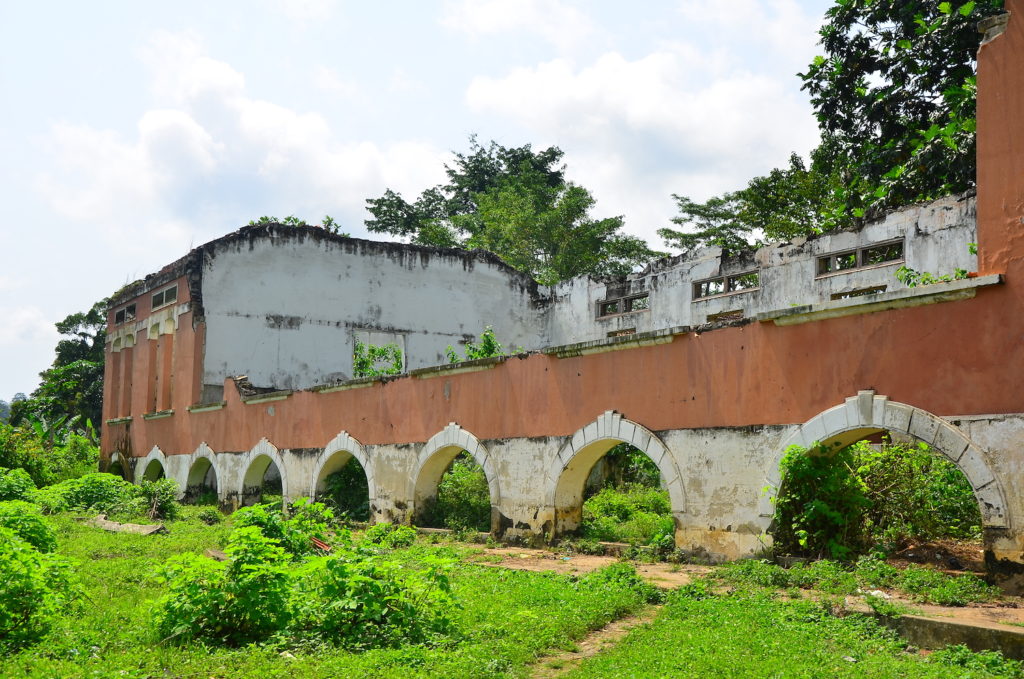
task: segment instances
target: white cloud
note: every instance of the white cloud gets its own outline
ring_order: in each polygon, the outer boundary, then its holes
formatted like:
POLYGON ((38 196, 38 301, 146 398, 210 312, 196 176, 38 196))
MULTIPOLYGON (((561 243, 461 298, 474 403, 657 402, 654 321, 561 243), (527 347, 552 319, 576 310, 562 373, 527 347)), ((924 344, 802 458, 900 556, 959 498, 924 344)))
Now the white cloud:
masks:
POLYGON ((143 269, 165 263, 168 248, 185 249, 263 214, 295 215, 312 220, 329 213, 341 220, 343 229, 361 233, 365 198, 383 193, 385 186, 412 193, 443 179, 442 152, 428 143, 398 141, 387 144, 346 140, 320 113, 297 110, 247 94, 244 76, 230 65, 207 56, 195 34, 157 34, 144 56, 153 76, 153 96, 162 106, 141 113, 134 137, 79 124, 61 123, 52 128, 49 143, 55 162, 50 171, 38 178, 37 186, 55 209, 66 217, 95 225, 121 253, 140 258, 143 269))
POLYGON ((346 99, 353 99, 362 98, 362 94, 361 89, 356 82, 348 79, 344 79, 333 70, 321 64, 316 67, 313 72, 312 83, 317 89, 334 94, 346 99))
POLYGON ((314 22, 323 22, 330 18, 337 3, 333 0, 272 0, 272 6, 292 22, 302 25, 314 22))
POLYGON ((58 335, 53 321, 47 318, 43 311, 33 306, 22 306, 8 307, 0 306, 0 315, 6 320, 0 326, 0 347, 12 347, 28 344, 41 344, 48 347, 53 345, 58 335))
POLYGON ((478 39, 490 35, 513 32, 532 32, 559 48, 568 49, 580 43, 596 31, 595 26, 588 16, 578 9, 558 0, 461 0, 457 2, 449 0, 445 4, 441 25, 478 39))

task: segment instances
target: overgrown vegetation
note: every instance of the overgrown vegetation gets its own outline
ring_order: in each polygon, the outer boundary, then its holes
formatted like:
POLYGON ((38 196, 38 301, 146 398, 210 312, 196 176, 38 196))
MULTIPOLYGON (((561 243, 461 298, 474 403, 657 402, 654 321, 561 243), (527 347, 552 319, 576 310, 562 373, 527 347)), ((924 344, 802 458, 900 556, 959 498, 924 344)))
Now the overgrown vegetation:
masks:
POLYGON ((584 543, 600 541, 625 542, 635 546, 651 546, 660 551, 671 550, 674 546, 675 527, 668 492, 660 487, 660 473, 653 461, 643 452, 624 442, 612 448, 597 464, 592 472, 585 493, 590 495, 583 504, 583 520, 579 532, 584 543))
POLYGON ((385 376, 401 374, 404 368, 403 354, 399 346, 395 344, 376 345, 364 343, 355 338, 353 354, 353 378, 385 376))
POLYGON ((574 679, 616 677, 652 678, 669 677, 685 678, 782 676, 789 677, 913 677, 946 678, 1024 677, 1021 663, 1006 659, 997 653, 974 654, 960 645, 924 657, 906 652, 906 642, 872 619, 861 615, 834 616, 828 605, 808 600, 780 600, 771 593, 742 589, 725 594, 714 594, 705 581, 699 581, 673 592, 665 609, 652 624, 637 627, 618 645, 584 660, 578 669, 564 676, 574 679))
POLYGON ((932 451, 925 444, 911 445, 889 443, 877 447, 861 442, 835 452, 820 447, 809 451, 795 446, 787 451, 781 463, 784 481, 775 498, 774 543, 779 553, 845 559, 876 549, 892 550, 912 540, 930 540, 943 538, 974 539, 980 537, 981 516, 970 484, 956 466, 932 451))
POLYGON ((331 507, 338 518, 356 521, 366 521, 370 519, 369 492, 365 471, 359 461, 353 457, 338 471, 326 476, 324 483, 325 489, 321 498, 327 505, 331 507))
POLYGON ((787 569, 764 560, 747 560, 724 565, 716 571, 715 577, 725 582, 777 589, 795 588, 810 589, 834 595, 854 595, 866 590, 884 589, 902 592, 921 602, 949 606, 962 606, 972 603, 991 601, 999 597, 1000 591, 972 574, 949 576, 935 570, 914 565, 901 569, 875 557, 863 557, 852 564, 825 560, 795 564, 787 569))
POLYGON ((436 497, 430 502, 423 513, 423 523, 428 526, 449 528, 458 532, 477 531, 486 532, 491 530, 491 502, 488 483, 483 468, 464 450, 453 461, 439 482, 436 497))
POLYGON ((456 351, 451 345, 447 345, 446 354, 447 360, 452 363, 507 355, 500 342, 498 342, 492 327, 487 325, 481 335, 479 342, 468 342, 465 346, 464 356, 460 357, 456 351))

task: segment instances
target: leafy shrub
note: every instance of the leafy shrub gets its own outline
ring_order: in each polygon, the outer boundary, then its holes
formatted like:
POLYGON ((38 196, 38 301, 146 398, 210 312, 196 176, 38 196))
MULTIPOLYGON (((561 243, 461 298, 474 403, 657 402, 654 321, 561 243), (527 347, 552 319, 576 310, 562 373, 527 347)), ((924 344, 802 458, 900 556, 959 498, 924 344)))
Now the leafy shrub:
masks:
POLYGON ((603 589, 616 590, 627 589, 641 595, 644 600, 649 603, 662 603, 665 598, 663 592, 644 580, 638 573, 632 564, 624 562, 618 562, 591 572, 583 576, 580 580, 582 586, 599 590, 603 589))
POLYGON ((165 478, 155 481, 143 481, 136 491, 143 502, 147 515, 151 518, 175 519, 179 512, 179 505, 176 499, 178 494, 178 483, 172 479, 165 478))
POLYGON ((363 536, 367 542, 378 545, 388 549, 395 549, 411 546, 415 541, 417 534, 415 529, 410 526, 385 523, 378 523, 369 527, 363 536))
POLYGON ((488 484, 483 468, 464 450, 454 460, 439 482, 436 498, 428 507, 425 513, 425 523, 430 526, 443 527, 458 531, 489 531, 491 520, 491 503, 488 484))
POLYGON ((301 639, 329 639, 342 646, 357 649, 387 647, 424 642, 449 632, 452 624, 447 612, 452 606, 449 581, 439 562, 430 560, 428 569, 405 575, 397 564, 381 561, 351 552, 333 556, 314 559, 305 564, 300 574, 294 603, 295 611, 291 633, 301 639))
POLYGON ((337 517, 357 521, 367 521, 370 517, 368 484, 365 472, 358 460, 353 457, 345 465, 342 469, 327 476, 324 483, 325 491, 322 499, 334 509, 337 517))
POLYGON ((673 542, 675 526, 667 491, 634 483, 621 488, 607 487, 585 501, 583 508, 583 521, 580 532, 585 539, 625 542, 635 545, 647 545, 673 542))
POLYGON ((917 566, 910 566, 900 573, 897 588, 913 595, 917 598, 928 603, 949 606, 963 606, 971 603, 991 600, 999 595, 999 590, 973 575, 947 576, 937 571, 917 566))
POLYGON ((993 676, 1018 678, 1024 676, 1024 663, 1007 659, 998 651, 986 651, 974 652, 962 644, 955 644, 936 651, 929 656, 929 662, 980 672, 993 676))
POLYGON ((13 500, 29 500, 33 491, 36 490, 36 486, 27 472, 22 469, 18 468, 11 469, 0 467, 0 501, 13 500))
POLYGON ((99 458, 99 450, 85 437, 75 434, 69 434, 63 444, 59 445, 44 439, 29 427, 14 427, 0 422, 0 466, 11 469, 18 468, 23 469, 38 487, 77 477, 95 469, 99 458))
POLYGON ((290 586, 287 553, 274 540, 265 536, 257 526, 246 526, 234 529, 224 550, 230 556, 227 562, 221 563, 192 554, 183 554, 169 559, 159 576, 167 585, 167 593, 156 602, 153 620, 162 641, 183 641, 195 638, 205 638, 231 644, 259 641, 284 628, 289 618, 288 602, 290 586))
POLYGON ((482 333, 478 343, 468 342, 465 346, 465 357, 460 357, 452 345, 448 345, 446 349, 446 357, 449 363, 453 363, 507 355, 502 346, 497 340, 492 326, 487 325, 482 333))
POLYGON ((9 652, 39 639, 48 631, 57 615, 70 610, 81 595, 82 591, 66 560, 55 555, 41 553, 10 529, 0 525, 0 650, 9 652))
POLYGON ((198 519, 207 525, 214 525, 223 521, 223 516, 219 510, 214 507, 204 507, 195 515, 198 519))
POLYGON ((405 573, 399 566, 362 552, 346 550, 331 556, 310 558, 297 568, 291 564, 286 551, 254 525, 234 529, 226 549, 229 559, 224 564, 188 553, 169 559, 160 576, 168 587, 154 607, 154 625, 162 640, 180 643, 196 638, 233 645, 265 641, 273 637, 281 640, 330 642, 357 649, 423 642, 450 629, 449 583, 440 562, 428 561, 426 570, 405 573))
POLYGON ((279 504, 263 504, 239 509, 233 516, 235 526, 239 528, 251 526, 257 527, 265 537, 278 541, 281 546, 294 557, 315 553, 317 549, 310 538, 324 539, 333 517, 331 510, 321 503, 312 502, 305 498, 301 498, 291 505, 291 515, 287 516, 279 504))
POLYGON ((41 509, 37 505, 18 500, 0 502, 0 526, 10 530, 41 552, 47 553, 55 550, 57 546, 56 536, 42 515, 41 509))
POLYGON ((353 354, 353 377, 357 378, 364 377, 372 377, 401 374, 404 366, 404 362, 402 350, 398 345, 393 343, 380 346, 364 343, 355 339, 353 354))

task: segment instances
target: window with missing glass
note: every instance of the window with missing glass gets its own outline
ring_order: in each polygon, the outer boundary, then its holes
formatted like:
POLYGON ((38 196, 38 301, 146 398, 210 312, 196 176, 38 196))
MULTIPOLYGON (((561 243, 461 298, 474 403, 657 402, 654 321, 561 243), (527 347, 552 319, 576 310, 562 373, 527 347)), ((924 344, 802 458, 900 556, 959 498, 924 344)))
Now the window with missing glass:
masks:
POLYGON ((750 271, 738 274, 717 277, 695 282, 693 286, 693 300, 721 295, 751 291, 759 288, 759 271, 750 271))
POLYGON ((896 240, 863 247, 851 250, 832 253, 819 257, 817 261, 817 275, 820 276, 873 266, 901 262, 904 258, 904 245, 903 240, 896 240))
POLYGON ((135 320, 136 316, 136 306, 134 303, 126 306, 120 309, 115 312, 115 324, 121 324, 135 320))
POLYGON ((599 318, 621 314, 649 310, 650 307, 649 294, 642 294, 606 300, 599 302, 597 306, 597 317, 599 318))
POLYGON ((175 302, 177 298, 177 285, 174 285, 152 295, 152 308, 154 309, 175 302))

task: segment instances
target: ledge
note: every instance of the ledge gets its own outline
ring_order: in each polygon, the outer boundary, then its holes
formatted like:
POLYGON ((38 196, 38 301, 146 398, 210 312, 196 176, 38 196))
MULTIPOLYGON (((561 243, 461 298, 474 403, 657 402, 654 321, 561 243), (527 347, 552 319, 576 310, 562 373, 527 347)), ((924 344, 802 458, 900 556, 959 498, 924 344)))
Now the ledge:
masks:
POLYGON ((291 390, 284 390, 280 391, 276 391, 259 394, 241 399, 243 403, 249 405, 284 400, 291 396, 294 392, 291 390))
POLYGON ((313 386, 309 390, 316 393, 329 393, 353 389, 372 387, 375 383, 383 381, 381 377, 375 376, 369 377, 355 378, 335 383, 313 386))
POLYGON ((126 424, 132 421, 132 416, 127 416, 125 417, 108 419, 104 421, 108 425, 117 425, 126 424))
POLYGON ((409 371, 409 375, 422 379, 488 370, 506 361, 510 357, 506 355, 469 360, 417 369, 409 371))
POLYGON ((686 334, 692 330, 689 326, 675 326, 670 328, 604 339, 545 348, 542 353, 562 358, 575 357, 579 356, 669 343, 673 341, 675 336, 686 334))
POLYGON ((166 409, 168 410, 157 411, 143 414, 142 416, 144 420, 152 420, 161 419, 172 416, 174 413, 174 409, 166 409))
POLYGON ((201 403, 193 404, 186 409, 191 413, 197 413, 215 411, 224 408, 226 405, 226 401, 218 401, 220 402, 201 403))
POLYGON ((835 318, 965 299, 974 297, 978 288, 1002 284, 1002 274, 994 274, 975 278, 971 278, 867 295, 846 299, 763 312, 756 315, 759 322, 773 322, 778 326, 792 325, 835 318))

